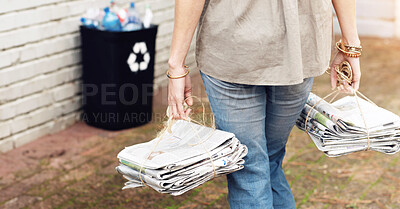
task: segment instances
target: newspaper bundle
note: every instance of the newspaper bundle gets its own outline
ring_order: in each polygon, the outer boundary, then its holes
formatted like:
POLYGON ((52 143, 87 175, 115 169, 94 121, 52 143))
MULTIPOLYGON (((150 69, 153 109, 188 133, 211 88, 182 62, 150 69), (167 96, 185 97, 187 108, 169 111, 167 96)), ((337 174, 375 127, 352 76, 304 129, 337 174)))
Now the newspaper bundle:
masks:
POLYGON ((353 96, 347 96, 334 102, 331 104, 323 100, 315 94, 311 93, 299 118, 296 123, 297 127, 304 131, 306 118, 309 112, 309 116, 307 122, 307 131, 313 141, 319 150, 324 152, 328 157, 334 157, 368 149, 388 154, 393 154, 399 151, 400 147, 400 117, 393 113, 377 106, 361 98, 353 96))
POLYGON ((239 142, 233 133, 217 130, 182 120, 178 120, 172 126, 171 133, 166 132, 161 136, 154 139, 148 142, 127 147, 118 154, 120 165, 115 169, 128 180, 122 189, 141 187, 145 184, 151 187, 155 190, 161 193, 167 193, 175 196, 180 195, 210 180, 216 176, 225 175, 243 168, 244 161, 243 158, 248 152, 247 147, 239 142))

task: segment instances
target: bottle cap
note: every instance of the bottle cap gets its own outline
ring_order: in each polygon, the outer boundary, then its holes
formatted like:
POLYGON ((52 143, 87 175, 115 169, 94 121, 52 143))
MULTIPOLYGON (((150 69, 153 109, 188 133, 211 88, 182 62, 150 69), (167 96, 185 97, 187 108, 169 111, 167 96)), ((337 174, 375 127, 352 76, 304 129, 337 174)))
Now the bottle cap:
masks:
POLYGON ((105 7, 104 10, 107 14, 110 10, 109 7, 105 7))
POLYGON ((133 2, 131 2, 130 7, 133 8, 135 7, 135 3, 133 2))

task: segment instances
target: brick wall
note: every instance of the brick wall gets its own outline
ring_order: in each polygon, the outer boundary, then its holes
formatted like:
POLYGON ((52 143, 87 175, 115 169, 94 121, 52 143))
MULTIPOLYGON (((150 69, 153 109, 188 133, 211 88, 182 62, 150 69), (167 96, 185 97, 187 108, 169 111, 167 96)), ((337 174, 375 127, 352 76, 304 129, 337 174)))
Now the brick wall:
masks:
MULTIPOLYGON (((357 25, 358 31, 361 36, 368 36, 388 38, 400 38, 400 0, 356 0, 357 12, 357 25)), ((338 34, 340 31, 339 25, 337 20, 335 17, 334 26, 335 30, 338 34)))
MULTIPOLYGON (((78 30, 80 17, 85 13, 87 8, 94 7, 103 7, 108 5, 108 0, 16 0, 4 0, 0 9, 0 140, 0 153, 20 146, 46 134, 57 132, 71 125, 81 118, 81 74, 80 39, 78 30)), ((163 74, 166 69, 170 42, 173 29, 174 1, 170 0, 145 0, 150 4, 154 14, 154 24, 160 24, 156 43, 155 86, 166 85, 166 79, 163 74)), ((140 12, 144 12, 144 0, 137 0, 136 5, 140 12)), ((187 59, 188 64, 193 65, 194 61, 193 48, 187 59)), ((123 6, 129 4, 128 0, 116 1, 123 6)))

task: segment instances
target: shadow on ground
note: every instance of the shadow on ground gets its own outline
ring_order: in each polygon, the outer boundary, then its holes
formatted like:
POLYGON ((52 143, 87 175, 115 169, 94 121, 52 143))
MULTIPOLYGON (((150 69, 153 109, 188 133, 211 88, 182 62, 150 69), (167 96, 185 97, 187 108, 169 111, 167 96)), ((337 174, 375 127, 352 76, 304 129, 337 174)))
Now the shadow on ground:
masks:
MULTIPOLYGON (((90 127, 81 122, 59 133, 47 136, 0 156, 0 208, 229 208, 226 201, 227 191, 225 177, 216 179, 179 197, 174 197, 157 193, 148 188, 120 191, 125 180, 113 170, 117 163, 116 154, 125 146, 146 141, 153 138, 161 127, 161 123, 166 106, 166 88, 158 90, 154 107, 155 113, 153 122, 137 128, 114 132, 104 131, 90 127)), ((284 169, 293 191, 298 208, 400 208, 400 168, 399 163, 400 153, 392 156, 371 152, 361 152, 338 158, 328 158, 317 150, 307 135, 294 127, 287 148, 287 155, 284 162, 284 169)), ((379 105, 400 115, 400 90, 397 86, 400 82, 400 41, 363 38, 364 52, 362 59, 362 80, 361 91, 379 105)), ((326 95, 330 92, 328 75, 324 75, 315 80, 313 91, 320 95, 326 95)), ((194 75, 195 94, 207 101, 199 75, 194 75)))

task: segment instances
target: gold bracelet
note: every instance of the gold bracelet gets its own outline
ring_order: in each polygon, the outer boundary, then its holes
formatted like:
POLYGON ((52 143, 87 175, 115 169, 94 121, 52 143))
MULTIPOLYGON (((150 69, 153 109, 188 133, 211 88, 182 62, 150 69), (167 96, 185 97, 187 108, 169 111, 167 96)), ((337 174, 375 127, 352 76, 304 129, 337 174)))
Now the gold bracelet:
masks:
POLYGON ((169 70, 166 71, 166 76, 170 79, 176 79, 186 77, 184 76, 188 75, 189 71, 189 67, 185 65, 184 66, 185 70, 186 68, 186 72, 184 74, 177 76, 172 76, 169 74, 169 70))
POLYGON ((347 51, 351 51, 362 52, 362 47, 357 47, 348 45, 344 45, 344 47, 345 47, 347 51))
POLYGON ((357 50, 362 51, 362 46, 357 46, 353 45, 343 44, 344 46, 345 47, 349 50, 354 49, 352 50, 357 50))
POLYGON ((361 53, 362 51, 362 46, 347 45, 343 43, 341 39, 337 42, 337 47, 344 50, 348 52, 361 53))
POLYGON ((336 47, 339 51, 343 53, 347 56, 350 57, 357 58, 361 56, 362 47, 353 47, 355 46, 345 47, 345 46, 340 39, 337 43, 336 41, 336 47))

